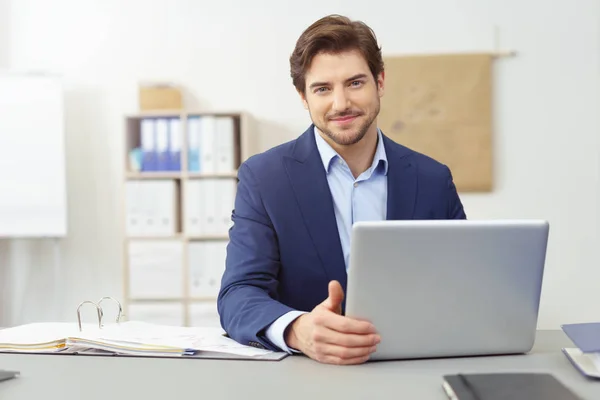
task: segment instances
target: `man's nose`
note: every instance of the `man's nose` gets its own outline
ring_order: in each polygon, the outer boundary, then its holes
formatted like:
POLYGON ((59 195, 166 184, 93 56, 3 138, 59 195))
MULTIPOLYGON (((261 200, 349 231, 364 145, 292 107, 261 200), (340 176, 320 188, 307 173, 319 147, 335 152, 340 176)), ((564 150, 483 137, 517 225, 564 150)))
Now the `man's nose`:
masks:
POLYGON ((346 110, 349 106, 349 100, 344 90, 338 90, 334 92, 333 100, 333 104, 332 107, 334 111, 339 112, 346 110))

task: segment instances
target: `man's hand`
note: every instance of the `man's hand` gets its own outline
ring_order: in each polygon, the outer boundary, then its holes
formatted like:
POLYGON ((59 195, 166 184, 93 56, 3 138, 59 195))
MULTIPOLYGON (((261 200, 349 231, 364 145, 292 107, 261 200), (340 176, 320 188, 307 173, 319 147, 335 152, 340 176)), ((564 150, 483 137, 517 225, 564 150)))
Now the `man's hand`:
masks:
POLYGON ((286 331, 285 338, 287 345, 302 352, 307 356, 320 362, 334 364, 358 364, 366 362, 376 349, 376 345, 380 342, 380 337, 371 323, 354 319, 341 315, 341 306, 344 296, 341 286, 338 281, 331 281, 328 287, 329 294, 327 299, 313 309, 310 313, 304 314, 295 320, 286 331))

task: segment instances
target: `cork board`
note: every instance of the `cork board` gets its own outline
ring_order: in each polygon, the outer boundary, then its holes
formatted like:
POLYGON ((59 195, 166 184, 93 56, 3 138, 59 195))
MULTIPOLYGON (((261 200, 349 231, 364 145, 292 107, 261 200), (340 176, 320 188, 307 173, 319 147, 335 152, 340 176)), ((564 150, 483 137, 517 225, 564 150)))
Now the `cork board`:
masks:
POLYGON ((449 54, 385 58, 385 93, 381 100, 381 108, 378 122, 382 132, 393 140, 414 150, 425 154, 447 165, 451 170, 458 190, 464 192, 482 192, 491 191, 493 186, 492 165, 492 56, 488 54, 449 54))

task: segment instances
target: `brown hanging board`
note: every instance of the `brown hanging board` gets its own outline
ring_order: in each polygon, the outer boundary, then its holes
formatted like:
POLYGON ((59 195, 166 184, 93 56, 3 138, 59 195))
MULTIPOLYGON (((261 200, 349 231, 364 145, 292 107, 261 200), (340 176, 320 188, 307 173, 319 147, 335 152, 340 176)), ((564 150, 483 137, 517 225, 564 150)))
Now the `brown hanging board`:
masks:
POLYGON ((381 109, 378 121, 380 127, 385 134, 395 141, 444 163, 451 169, 457 189, 462 192, 482 192, 491 191, 493 186, 492 165, 492 68, 493 56, 489 54, 451 54, 443 55, 385 57, 385 92, 381 102, 381 109))

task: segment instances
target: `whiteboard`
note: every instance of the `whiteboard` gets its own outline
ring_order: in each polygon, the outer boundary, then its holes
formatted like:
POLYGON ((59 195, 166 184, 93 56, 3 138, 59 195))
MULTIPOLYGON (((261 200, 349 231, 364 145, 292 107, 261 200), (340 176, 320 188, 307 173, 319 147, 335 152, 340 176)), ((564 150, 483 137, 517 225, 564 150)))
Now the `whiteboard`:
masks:
POLYGON ((61 237, 67 235, 67 219, 64 108, 62 84, 58 77, 42 75, 7 73, 0 73, 0 237, 61 237))

